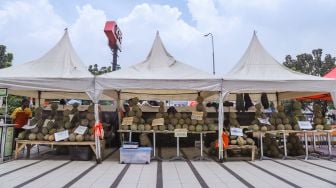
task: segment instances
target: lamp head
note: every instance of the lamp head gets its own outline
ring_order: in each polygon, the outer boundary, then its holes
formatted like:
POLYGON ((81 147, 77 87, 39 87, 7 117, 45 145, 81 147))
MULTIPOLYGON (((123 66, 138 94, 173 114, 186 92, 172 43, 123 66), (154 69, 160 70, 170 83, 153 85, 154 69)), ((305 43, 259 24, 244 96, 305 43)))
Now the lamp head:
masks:
POLYGON ((204 37, 206 37, 210 35, 212 33, 207 33, 209 34, 205 34, 204 37))

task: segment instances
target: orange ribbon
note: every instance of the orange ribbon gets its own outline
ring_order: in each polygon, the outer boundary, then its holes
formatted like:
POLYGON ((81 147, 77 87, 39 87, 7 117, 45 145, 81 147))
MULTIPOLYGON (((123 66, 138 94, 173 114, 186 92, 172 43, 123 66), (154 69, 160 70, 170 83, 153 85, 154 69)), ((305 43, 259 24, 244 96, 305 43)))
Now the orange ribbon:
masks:
POLYGON ((101 138, 101 140, 104 136, 104 132, 103 127, 101 122, 99 122, 95 124, 94 128, 94 132, 95 136, 97 136, 101 138))
MULTIPOLYGON (((222 138, 223 148, 226 148, 224 149, 228 148, 229 144, 229 137, 228 132, 227 134, 224 130, 222 133, 222 138)), ((218 140, 216 140, 215 147, 218 148, 219 147, 218 142, 218 140)))

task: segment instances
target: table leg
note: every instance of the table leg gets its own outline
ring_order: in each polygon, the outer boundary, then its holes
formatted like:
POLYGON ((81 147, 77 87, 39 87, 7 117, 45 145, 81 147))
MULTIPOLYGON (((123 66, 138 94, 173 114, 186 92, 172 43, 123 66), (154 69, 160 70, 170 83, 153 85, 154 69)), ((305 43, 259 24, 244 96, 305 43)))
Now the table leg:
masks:
POLYGON ((31 144, 27 144, 27 151, 26 158, 29 159, 30 157, 30 152, 32 145, 31 144))
POLYGON ((316 148, 316 134, 317 133, 313 132, 313 145, 314 151, 318 150, 316 148))
POLYGON ((130 130, 129 135, 129 142, 132 142, 132 132, 130 130))
POLYGON ((151 160, 155 160, 162 161, 162 159, 158 156, 156 156, 156 134, 157 133, 153 132, 153 158, 152 156, 151 160))
POLYGON ((329 132, 327 132, 328 147, 329 155, 329 159, 332 159, 332 155, 331 144, 331 133, 329 132))
POLYGON ((176 151, 177 156, 171 158, 170 161, 181 160, 185 160, 185 158, 181 156, 180 155, 180 150, 179 141, 179 137, 176 137, 177 141, 177 153, 176 151))
POLYGON ((284 130, 283 134, 284 148, 285 160, 287 157, 287 144, 286 141, 287 143, 286 138, 286 133, 284 130))
POLYGON ((203 156, 203 134, 201 131, 200 136, 200 143, 201 141, 200 146, 200 151, 201 149, 200 153, 201 152, 200 156, 198 156, 194 157, 194 160, 211 160, 203 156))

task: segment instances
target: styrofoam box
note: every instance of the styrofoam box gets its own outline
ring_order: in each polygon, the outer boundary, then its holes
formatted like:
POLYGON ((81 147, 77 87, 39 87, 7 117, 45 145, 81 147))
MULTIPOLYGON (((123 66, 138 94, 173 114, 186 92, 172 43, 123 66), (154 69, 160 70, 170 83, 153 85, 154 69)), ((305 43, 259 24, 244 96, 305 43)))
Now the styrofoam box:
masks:
POLYGON ((143 163, 148 164, 150 163, 150 159, 151 153, 152 148, 148 147, 140 147, 136 149, 130 149, 120 148, 120 163, 143 163))

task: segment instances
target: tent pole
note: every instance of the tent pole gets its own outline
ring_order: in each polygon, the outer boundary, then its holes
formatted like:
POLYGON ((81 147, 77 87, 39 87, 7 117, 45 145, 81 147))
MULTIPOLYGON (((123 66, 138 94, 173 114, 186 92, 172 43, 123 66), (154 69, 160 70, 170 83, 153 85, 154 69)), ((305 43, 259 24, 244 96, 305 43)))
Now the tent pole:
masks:
POLYGON ((38 91, 38 107, 41 107, 41 91, 38 91))
MULTIPOLYGON (((117 104, 116 109, 118 121, 118 129, 120 129, 121 123, 121 116, 120 107, 121 103, 120 98, 120 91, 117 91, 117 104)), ((122 144, 121 141, 121 137, 119 134, 119 138, 120 144, 122 144)))
POLYGON ((220 161, 223 159, 223 148, 222 137, 223 129, 224 115, 223 96, 223 92, 220 92, 219 98, 219 102, 218 117, 218 153, 218 157, 220 161))
POLYGON ((276 100, 277 104, 276 104, 278 107, 279 103, 279 93, 278 92, 274 93, 276 94, 276 100))

